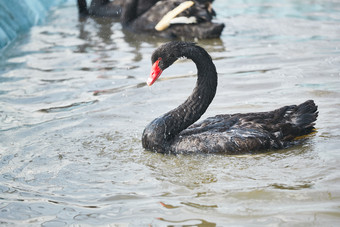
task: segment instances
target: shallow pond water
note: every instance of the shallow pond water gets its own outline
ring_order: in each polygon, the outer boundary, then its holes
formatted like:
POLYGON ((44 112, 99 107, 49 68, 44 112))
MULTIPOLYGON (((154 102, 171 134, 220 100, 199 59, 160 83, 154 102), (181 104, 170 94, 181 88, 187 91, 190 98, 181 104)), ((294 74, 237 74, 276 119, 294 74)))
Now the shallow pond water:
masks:
POLYGON ((161 79, 149 88, 145 83, 151 68, 150 57, 154 49, 167 40, 123 32, 118 21, 98 19, 79 20, 74 0, 70 0, 52 12, 44 25, 33 27, 29 33, 21 36, 1 53, 0 66, 0 224, 34 226, 92 225, 168 226, 336 226, 340 219, 340 27, 340 2, 330 0, 310 1, 265 1, 217 0, 213 3, 218 15, 216 19, 227 24, 220 39, 196 41, 211 54, 219 75, 219 83, 216 97, 203 118, 222 113, 265 111, 313 98, 319 107, 319 117, 316 125, 317 131, 299 146, 263 154, 238 156, 208 155, 177 156, 157 154, 142 150, 140 133, 151 120, 181 103, 190 94, 195 82, 195 67, 192 62, 184 60, 178 62, 164 72, 161 79))

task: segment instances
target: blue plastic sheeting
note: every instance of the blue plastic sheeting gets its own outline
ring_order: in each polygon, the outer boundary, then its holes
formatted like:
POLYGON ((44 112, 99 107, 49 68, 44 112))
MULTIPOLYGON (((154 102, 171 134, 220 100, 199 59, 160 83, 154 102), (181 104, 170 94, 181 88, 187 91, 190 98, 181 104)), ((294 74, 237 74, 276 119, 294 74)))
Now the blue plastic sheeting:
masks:
POLYGON ((16 38, 18 33, 26 31, 32 26, 40 23, 44 20, 48 13, 49 8, 60 4, 66 0, 0 0, 0 49, 1 49, 10 43, 14 39, 16 38))

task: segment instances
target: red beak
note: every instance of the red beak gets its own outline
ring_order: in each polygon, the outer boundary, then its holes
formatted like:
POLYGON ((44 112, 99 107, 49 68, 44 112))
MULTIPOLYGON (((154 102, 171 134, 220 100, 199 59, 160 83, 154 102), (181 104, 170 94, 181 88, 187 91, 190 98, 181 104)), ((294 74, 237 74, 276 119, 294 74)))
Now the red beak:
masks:
POLYGON ((151 72, 149 77, 147 81, 148 86, 150 86, 158 79, 162 72, 162 71, 159 67, 158 65, 160 60, 162 59, 158 59, 157 62, 156 60, 152 66, 151 72))

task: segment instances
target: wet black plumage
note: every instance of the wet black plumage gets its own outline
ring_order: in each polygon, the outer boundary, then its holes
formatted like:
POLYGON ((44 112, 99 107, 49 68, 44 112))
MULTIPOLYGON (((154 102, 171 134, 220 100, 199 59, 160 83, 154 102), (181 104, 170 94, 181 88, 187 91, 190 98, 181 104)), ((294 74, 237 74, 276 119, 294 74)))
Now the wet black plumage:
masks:
POLYGON ((313 100, 309 100, 299 105, 294 105, 286 106, 272 111, 266 112, 239 114, 228 114, 211 117, 199 123, 194 124, 204 113, 215 96, 217 84, 217 74, 216 69, 209 54, 202 48, 193 43, 181 42, 169 42, 156 49, 152 56, 152 63, 161 58, 159 65, 160 69, 164 70, 176 61, 178 58, 183 57, 193 60, 197 68, 197 82, 193 92, 185 102, 176 108, 161 116, 152 121, 145 129, 142 136, 142 143, 144 148, 151 151, 163 153, 210 153, 243 154, 274 149, 281 149, 296 144, 295 138, 301 136, 311 133, 314 129, 314 125, 318 115, 317 108, 313 100))
POLYGON ((144 33, 167 38, 197 38, 201 39, 210 38, 219 38, 224 28, 224 23, 213 23, 212 18, 215 14, 211 7, 210 1, 194 1, 195 3, 193 6, 183 12, 177 16, 191 17, 195 17, 197 23, 191 24, 174 24, 162 31, 154 30, 157 23, 169 12, 186 0, 167 0, 159 1, 143 13, 142 14, 138 13, 139 1, 141 0, 126 0, 123 9, 121 19, 124 28, 133 32, 144 33))

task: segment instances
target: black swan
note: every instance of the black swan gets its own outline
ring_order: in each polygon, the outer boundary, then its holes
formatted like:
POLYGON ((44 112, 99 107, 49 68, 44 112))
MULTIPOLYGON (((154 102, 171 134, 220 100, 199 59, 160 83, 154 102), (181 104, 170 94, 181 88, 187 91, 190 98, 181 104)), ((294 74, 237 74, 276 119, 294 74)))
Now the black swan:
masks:
POLYGON ((212 18, 215 14, 211 7, 211 1, 203 0, 188 1, 184 0, 165 0, 159 1, 143 13, 139 14, 138 12, 139 0, 126 0, 122 10, 121 21, 124 28, 133 32, 150 34, 156 36, 168 38, 197 38, 201 39, 212 38, 219 38, 224 27, 224 23, 213 23, 212 18))
POLYGON ((122 0, 117 0, 113 1, 107 0, 92 0, 90 5, 88 9, 86 0, 77 0, 78 10, 80 15, 83 16, 107 17, 115 18, 119 18, 121 14, 122 8, 124 1, 122 0))
MULTIPOLYGON (((83 16, 105 17, 116 18, 120 18, 122 10, 124 4, 124 0, 116 0, 112 1, 108 0, 92 0, 90 5, 88 9, 86 0, 77 0, 78 10, 80 15, 83 16)), ((153 6, 156 2, 160 1, 161 0, 138 0, 137 10, 137 14, 138 16, 142 14, 153 6)))
POLYGON ((239 114, 228 114, 211 117, 199 123, 194 124, 204 113, 215 96, 217 85, 217 74, 215 66, 209 54, 201 47, 193 43, 174 41, 161 45, 152 55, 152 70, 149 78, 147 82, 149 86, 155 82, 164 70, 174 63, 178 58, 185 57, 192 60, 196 64, 197 70, 197 83, 192 93, 185 102, 176 108, 161 116, 153 120, 144 130, 142 137, 142 144, 145 149, 156 152, 177 154, 204 153, 249 154, 274 149, 281 149, 297 143, 297 137, 309 134, 314 131, 314 125, 318 115, 317 108, 313 100, 309 100, 299 105, 294 105, 286 106, 272 111, 266 112, 239 114))

